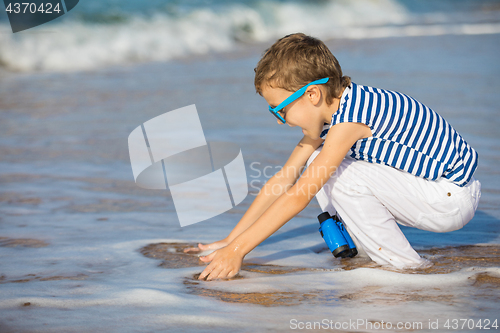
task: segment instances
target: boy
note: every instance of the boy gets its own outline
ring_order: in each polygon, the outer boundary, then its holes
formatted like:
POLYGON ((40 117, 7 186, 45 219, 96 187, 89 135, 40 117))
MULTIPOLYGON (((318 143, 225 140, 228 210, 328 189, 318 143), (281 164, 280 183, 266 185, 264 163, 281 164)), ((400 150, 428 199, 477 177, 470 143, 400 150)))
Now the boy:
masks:
POLYGON ((480 183, 472 177, 477 165, 477 154, 445 120, 432 110, 410 97, 400 93, 354 84, 349 77, 343 75, 338 61, 321 41, 300 33, 283 37, 267 50, 255 69, 255 88, 268 102, 270 112, 276 116, 278 123, 301 127, 304 135, 281 170, 268 181, 240 221, 225 239, 207 245, 199 244, 199 250, 216 250, 200 260, 210 263, 200 275, 199 279, 230 278, 238 273, 244 256, 307 206, 315 195, 323 211, 340 215, 358 247, 364 250, 372 260, 383 265, 392 265, 398 268, 417 268, 429 264, 413 250, 396 223, 436 232, 447 232, 462 228, 474 215, 480 195, 480 183), (307 166, 301 176, 298 171, 307 166))

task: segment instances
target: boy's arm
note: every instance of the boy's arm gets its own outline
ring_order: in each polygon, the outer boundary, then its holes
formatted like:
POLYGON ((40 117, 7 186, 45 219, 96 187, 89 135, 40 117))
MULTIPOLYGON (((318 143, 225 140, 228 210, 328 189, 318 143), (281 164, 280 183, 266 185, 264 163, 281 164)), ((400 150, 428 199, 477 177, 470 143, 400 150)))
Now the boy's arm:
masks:
POLYGON ((367 135, 369 129, 366 125, 355 123, 342 123, 333 126, 330 130, 322 150, 301 176, 294 186, 279 197, 258 219, 227 246, 207 256, 207 261, 213 260, 200 275, 200 279, 206 278, 209 280, 234 276, 239 271, 243 257, 259 244, 306 207, 310 201, 334 173, 351 147, 357 140, 371 135, 367 135))
POLYGON ((287 161, 281 170, 271 177, 261 189, 252 203, 241 219, 231 232, 225 239, 207 245, 199 244, 197 248, 186 249, 186 252, 205 250, 215 250, 225 246, 230 243, 258 219, 269 206, 287 190, 294 184, 300 175, 300 172, 313 152, 323 143, 324 139, 318 139, 314 140, 308 137, 304 136, 294 149, 287 161))
POLYGON ((282 169, 269 179, 261 189, 256 197, 240 221, 227 237, 228 243, 232 241, 243 232, 251 225, 287 190, 296 182, 299 177, 302 170, 311 154, 317 149, 324 140, 320 139, 314 140, 304 136, 294 149, 292 153, 282 169))

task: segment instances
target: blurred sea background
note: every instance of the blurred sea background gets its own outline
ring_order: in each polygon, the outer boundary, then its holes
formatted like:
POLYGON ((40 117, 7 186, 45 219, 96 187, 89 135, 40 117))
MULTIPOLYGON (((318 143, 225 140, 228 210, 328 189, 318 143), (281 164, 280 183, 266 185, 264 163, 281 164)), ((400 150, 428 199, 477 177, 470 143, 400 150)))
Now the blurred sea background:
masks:
MULTIPOLYGON (((6 68, 19 71, 48 70, 78 70, 149 61, 162 61, 191 55, 232 50, 242 45, 273 40, 290 33, 300 31, 323 39, 334 38, 358 39, 403 36, 498 33, 500 29, 499 20, 500 11, 498 1, 492 0, 358 0, 266 1, 244 0, 237 1, 217 0, 192 0, 188 1, 168 0, 153 0, 145 2, 129 0, 85 0, 80 2, 77 10, 59 19, 23 34, 1 33, 0 63, 6 68), (52 32, 57 34, 41 34, 37 32, 52 32)), ((0 14, 0 31, 9 31, 6 13, 0 14)))
POLYGON ((13 35, 5 12, 0 10, 0 332, 211 332, 226 329, 235 332, 286 332, 299 322, 343 323, 363 321, 365 325, 341 327, 336 331, 381 331, 381 322, 404 323, 400 331, 434 331, 430 323, 437 323, 440 330, 454 329, 454 320, 466 319, 464 331, 484 331, 476 324, 496 323, 500 298, 500 130, 500 0, 451 0, 179 1, 82 0, 71 12, 52 22, 13 35), (418 252, 436 264, 428 271, 410 272, 387 270, 358 258, 350 261, 333 259, 317 230, 319 209, 314 199, 306 209, 248 255, 238 280, 199 283, 194 277, 203 270, 195 257, 182 254, 183 247, 224 238, 249 206, 259 188, 285 161, 302 135, 300 129, 278 125, 253 87, 253 70, 262 53, 280 36, 299 31, 323 38, 355 83, 399 91, 414 97, 444 116, 479 153, 479 167, 475 176, 482 184, 482 198, 475 218, 461 230, 439 235, 410 228, 401 228, 418 252), (126 139, 131 131, 152 117, 195 103, 207 140, 236 142, 241 148, 246 167, 250 193, 240 205, 212 219, 181 228, 169 192, 139 189, 134 183, 126 139))

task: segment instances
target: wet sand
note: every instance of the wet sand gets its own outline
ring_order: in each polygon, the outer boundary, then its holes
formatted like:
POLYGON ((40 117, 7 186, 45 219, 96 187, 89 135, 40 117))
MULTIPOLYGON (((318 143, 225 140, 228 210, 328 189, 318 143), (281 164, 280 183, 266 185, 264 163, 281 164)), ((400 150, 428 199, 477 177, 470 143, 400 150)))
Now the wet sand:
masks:
POLYGON ((45 247, 49 245, 48 243, 42 240, 24 238, 16 239, 11 238, 7 237, 0 237, 0 247, 23 247, 34 248, 45 247))
MULTIPOLYGON (((266 306, 292 306, 302 304, 331 305, 337 303, 341 300, 361 300, 365 303, 371 303, 389 305, 412 301, 421 302, 425 301, 445 303, 453 305, 457 302, 456 295, 447 293, 441 293, 436 288, 431 295, 426 294, 425 290, 412 291, 411 293, 403 293, 380 291, 381 287, 375 286, 368 286, 355 293, 344 293, 319 291, 301 292, 286 292, 264 293, 253 292, 245 293, 237 293, 211 289, 208 283, 198 280, 200 272, 184 279, 184 284, 186 292, 197 295, 215 298, 222 301, 232 303, 248 303, 266 306)), ((332 268, 333 271, 348 270, 365 267, 394 271, 405 274, 447 274, 474 267, 498 267, 500 263, 500 245, 476 246, 470 246, 435 248, 420 251, 420 255, 432 260, 433 266, 425 269, 413 270, 398 270, 388 267, 384 267, 364 258, 348 259, 336 259, 332 257, 332 262, 340 263, 339 268, 332 268)), ((194 253, 185 253, 183 250, 197 246, 193 243, 158 243, 147 245, 139 250, 144 256, 161 261, 159 268, 173 269, 200 266, 201 271, 205 265, 194 253)), ((480 273, 475 275, 470 284, 475 290, 473 297, 477 299, 494 297, 500 301, 500 295, 497 291, 500 287, 500 277, 493 276, 487 273, 480 273)), ((261 265, 249 262, 244 262, 240 271, 253 272, 272 275, 290 274, 303 271, 314 272, 323 272, 328 269, 322 268, 290 267, 274 265, 261 265)), ((243 279, 240 274, 228 280, 243 279)))

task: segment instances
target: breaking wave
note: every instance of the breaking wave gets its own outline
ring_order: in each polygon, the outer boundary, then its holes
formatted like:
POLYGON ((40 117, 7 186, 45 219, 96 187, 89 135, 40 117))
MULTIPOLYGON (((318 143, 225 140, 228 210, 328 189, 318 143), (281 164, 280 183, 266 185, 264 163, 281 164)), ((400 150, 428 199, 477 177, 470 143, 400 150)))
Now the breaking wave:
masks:
POLYGON ((324 39, 337 38, 372 38, 421 35, 483 33, 500 33, 500 23, 472 23, 450 24, 434 16, 434 24, 416 24, 414 15, 397 0, 361 0, 355 1, 327 0, 321 1, 298 1, 290 2, 270 1, 227 3, 209 6, 193 6, 174 11, 162 10, 136 12, 132 10, 120 12, 112 11, 108 14, 79 13, 76 9, 60 20, 23 32, 11 34, 7 20, 0 21, 0 65, 14 71, 63 71, 86 70, 107 66, 150 61, 163 61, 189 55, 232 50, 237 44, 268 41, 299 31, 324 39))

